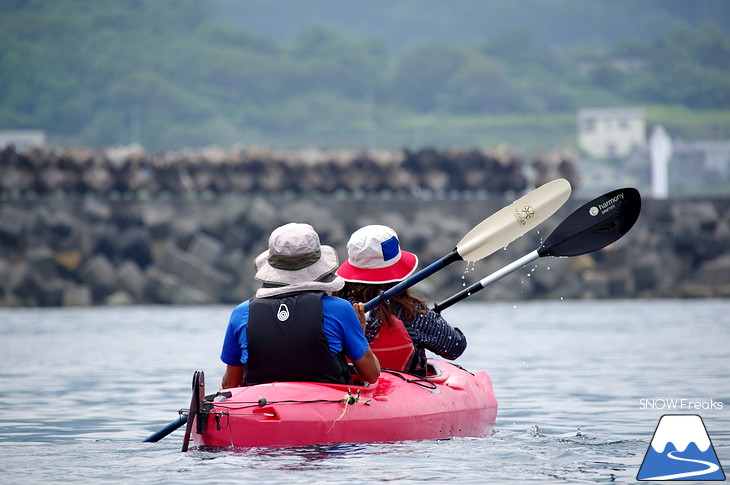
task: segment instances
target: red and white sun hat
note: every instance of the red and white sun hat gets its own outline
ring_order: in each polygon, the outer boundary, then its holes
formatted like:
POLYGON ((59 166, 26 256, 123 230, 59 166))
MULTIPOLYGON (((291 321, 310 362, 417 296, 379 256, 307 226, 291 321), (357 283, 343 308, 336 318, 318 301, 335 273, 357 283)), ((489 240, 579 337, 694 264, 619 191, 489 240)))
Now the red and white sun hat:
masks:
POLYGON ((389 227, 381 225, 369 225, 361 228, 353 233, 347 245, 348 259, 337 269, 337 275, 341 277, 348 282, 373 284, 398 282, 410 276, 416 269, 418 262, 416 254, 401 250, 396 232, 389 227))

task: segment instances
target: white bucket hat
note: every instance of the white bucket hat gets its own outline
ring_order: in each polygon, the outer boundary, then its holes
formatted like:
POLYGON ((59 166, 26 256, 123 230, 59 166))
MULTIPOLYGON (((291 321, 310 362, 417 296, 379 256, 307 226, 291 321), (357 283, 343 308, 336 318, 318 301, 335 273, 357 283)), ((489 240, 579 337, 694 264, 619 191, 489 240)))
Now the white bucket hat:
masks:
POLYGON ((264 283, 264 287, 257 290, 256 297, 269 297, 291 292, 311 290, 320 291, 339 291, 344 285, 344 280, 335 274, 339 263, 336 251, 331 246, 321 245, 319 236, 311 225, 300 223, 290 223, 277 228, 271 233, 268 243, 269 249, 255 258, 256 272, 255 279, 264 283))

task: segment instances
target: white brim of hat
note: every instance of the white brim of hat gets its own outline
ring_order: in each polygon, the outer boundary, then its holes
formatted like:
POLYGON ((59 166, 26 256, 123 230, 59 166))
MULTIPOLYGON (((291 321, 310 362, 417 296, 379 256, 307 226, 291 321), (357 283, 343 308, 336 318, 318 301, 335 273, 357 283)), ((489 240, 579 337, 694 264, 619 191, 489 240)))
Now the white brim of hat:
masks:
POLYGON ((256 297, 265 297, 297 291, 321 291, 330 292, 342 289, 345 281, 334 273, 331 277, 326 276, 332 273, 338 268, 339 260, 335 249, 326 245, 320 245, 321 256, 318 261, 311 265, 298 270, 286 270, 273 267, 268 263, 269 253, 268 249, 255 258, 256 271, 255 279, 271 286, 258 289, 256 293, 256 297), (326 281, 319 281, 326 277, 326 281))

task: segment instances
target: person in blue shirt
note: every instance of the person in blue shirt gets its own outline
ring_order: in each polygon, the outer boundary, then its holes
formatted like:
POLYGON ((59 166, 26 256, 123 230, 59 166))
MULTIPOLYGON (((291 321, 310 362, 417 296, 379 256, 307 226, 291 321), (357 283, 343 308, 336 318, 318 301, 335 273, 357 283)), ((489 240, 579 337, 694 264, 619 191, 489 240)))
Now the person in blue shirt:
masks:
POLYGON ((326 294, 342 289, 345 280, 336 275, 338 260, 335 248, 320 244, 319 236, 310 224, 290 223, 275 229, 269 239, 268 249, 255 259, 257 271, 255 279, 263 283, 253 298, 238 305, 231 313, 220 358, 226 366, 222 381, 222 389, 278 381, 300 381, 329 382, 346 384, 351 382, 351 374, 347 359, 351 361, 360 379, 371 383, 377 381, 380 373, 380 366, 364 335, 364 315, 362 304, 353 306, 349 301, 326 294))

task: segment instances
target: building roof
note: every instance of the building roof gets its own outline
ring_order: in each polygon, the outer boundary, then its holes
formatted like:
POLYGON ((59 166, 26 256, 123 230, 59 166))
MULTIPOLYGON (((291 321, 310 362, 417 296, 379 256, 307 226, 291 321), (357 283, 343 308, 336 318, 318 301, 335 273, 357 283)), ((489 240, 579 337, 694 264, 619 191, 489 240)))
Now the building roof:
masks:
POLYGON ((641 118, 645 117, 645 109, 641 108, 586 108, 578 110, 578 114, 579 118, 584 118, 588 117, 595 118, 605 118, 626 117, 641 118))

